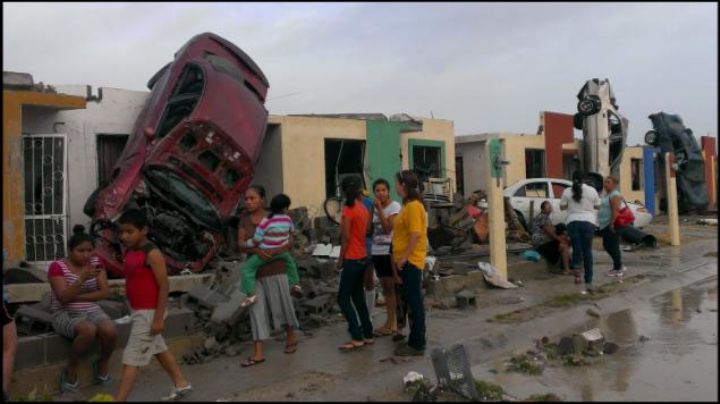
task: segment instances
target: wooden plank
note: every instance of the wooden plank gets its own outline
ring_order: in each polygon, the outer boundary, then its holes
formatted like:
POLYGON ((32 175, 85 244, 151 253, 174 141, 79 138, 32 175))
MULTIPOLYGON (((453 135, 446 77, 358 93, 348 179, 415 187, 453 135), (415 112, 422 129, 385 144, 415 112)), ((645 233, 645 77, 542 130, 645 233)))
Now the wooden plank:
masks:
MULTIPOLYGON (((11 284, 5 285, 7 289, 7 297, 9 303, 28 303, 41 301, 42 295, 50 290, 50 283, 26 283, 24 284, 11 284)), ((206 285, 210 283, 215 275, 211 274, 194 274, 190 275, 169 276, 169 292, 186 292, 190 291, 192 287, 198 284, 202 284, 206 285)), ((112 294, 125 295, 125 279, 112 279, 108 283, 112 294)))

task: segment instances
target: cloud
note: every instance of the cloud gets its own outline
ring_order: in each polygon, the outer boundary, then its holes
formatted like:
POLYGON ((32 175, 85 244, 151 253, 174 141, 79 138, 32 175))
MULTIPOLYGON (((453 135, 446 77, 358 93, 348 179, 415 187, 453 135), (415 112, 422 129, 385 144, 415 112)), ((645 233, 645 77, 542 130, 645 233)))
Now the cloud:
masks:
POLYGON ((535 133, 540 110, 574 113, 577 101, 575 96, 587 78, 610 78, 622 112, 630 121, 630 143, 639 143, 650 125, 647 115, 661 110, 681 115, 696 134, 717 133, 717 3, 653 3, 378 3, 183 3, 169 4, 147 3, 3 3, 4 70, 29 71, 39 81, 61 84, 89 84, 141 90, 147 81, 193 34, 212 30, 237 44, 255 59, 271 81, 268 106, 272 113, 399 112, 452 119, 458 134, 502 131, 535 133))

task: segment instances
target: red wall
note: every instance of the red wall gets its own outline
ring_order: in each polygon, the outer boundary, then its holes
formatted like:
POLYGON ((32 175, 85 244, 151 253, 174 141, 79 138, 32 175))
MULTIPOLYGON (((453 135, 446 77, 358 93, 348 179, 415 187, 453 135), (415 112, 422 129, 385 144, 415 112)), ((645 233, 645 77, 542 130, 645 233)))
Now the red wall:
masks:
POLYGON ((546 176, 552 178, 563 178, 563 155, 562 144, 573 142, 574 129, 573 122, 573 115, 545 111, 543 120, 545 140, 546 172, 546 176))
POLYGON ((716 206, 716 194, 715 185, 712 180, 712 172, 713 166, 711 157, 716 156, 716 140, 714 137, 706 136, 701 136, 701 145, 705 158, 705 179, 710 206, 716 206))

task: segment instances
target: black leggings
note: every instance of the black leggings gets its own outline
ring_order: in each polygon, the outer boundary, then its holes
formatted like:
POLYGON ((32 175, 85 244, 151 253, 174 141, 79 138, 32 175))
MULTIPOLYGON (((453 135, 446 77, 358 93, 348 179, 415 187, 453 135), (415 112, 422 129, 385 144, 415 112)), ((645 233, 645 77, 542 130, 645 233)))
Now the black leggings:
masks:
POLYGON ((613 270, 622 270, 622 259, 620 245, 620 229, 612 229, 608 226, 602 230, 603 246, 604 250, 611 256, 613 263, 613 270))

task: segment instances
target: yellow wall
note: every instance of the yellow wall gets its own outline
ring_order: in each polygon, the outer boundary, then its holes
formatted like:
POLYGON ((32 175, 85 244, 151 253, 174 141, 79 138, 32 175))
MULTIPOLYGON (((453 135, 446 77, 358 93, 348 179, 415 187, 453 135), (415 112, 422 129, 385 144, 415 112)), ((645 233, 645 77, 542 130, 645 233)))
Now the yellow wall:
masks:
POLYGON ((323 215, 323 203, 326 197, 325 178, 324 139, 349 139, 366 140, 366 126, 364 120, 312 117, 271 116, 269 121, 280 125, 281 136, 283 183, 284 192, 291 197, 293 207, 307 207, 310 218, 323 215))
POLYGON ((627 201, 645 201, 644 185, 644 170, 642 162, 639 174, 641 177, 641 189, 637 191, 632 191, 632 182, 631 159, 638 159, 643 161, 643 148, 640 146, 635 146, 633 147, 626 147, 623 153, 620 169, 620 192, 627 201))
POLYGON ((3 90, 3 247, 8 253, 8 265, 14 265, 25 259, 24 196, 22 147, 22 109, 24 105, 29 105, 50 107, 54 110, 67 109, 84 109, 86 105, 86 98, 65 95, 61 94, 3 90))
POLYGON ((445 143, 445 152, 446 176, 451 178, 451 185, 454 192, 456 187, 455 180, 456 176, 455 169, 455 142, 454 125, 452 121, 447 120, 422 118, 423 126, 423 130, 418 132, 409 132, 401 134, 401 140, 402 166, 403 170, 409 169, 409 140, 424 140, 441 141, 445 143))
POLYGON ((505 166, 504 183, 505 187, 509 186, 522 179, 526 178, 525 149, 545 149, 545 142, 544 135, 528 134, 501 134, 499 135, 503 145, 503 155, 505 160, 509 161, 509 164, 505 166))

